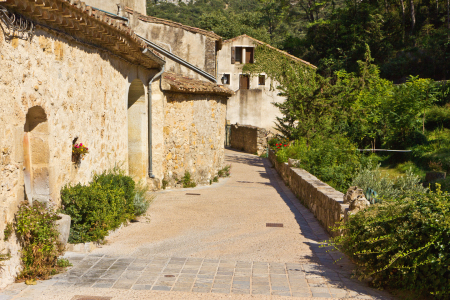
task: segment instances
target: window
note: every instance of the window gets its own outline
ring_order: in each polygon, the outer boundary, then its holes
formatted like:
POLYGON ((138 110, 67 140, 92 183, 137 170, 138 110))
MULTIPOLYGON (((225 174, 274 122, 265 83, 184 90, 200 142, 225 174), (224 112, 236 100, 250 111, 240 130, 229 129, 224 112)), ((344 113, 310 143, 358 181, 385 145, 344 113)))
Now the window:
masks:
POLYGON ((249 75, 241 74, 240 77, 240 89, 249 89, 250 87, 250 77, 249 75))
POLYGON ((246 50, 246 56, 245 63, 254 63, 254 48, 252 47, 247 47, 245 48, 246 50))
POLYGON ((227 85, 231 84, 230 83, 230 74, 223 74, 222 78, 221 79, 222 84, 227 85))
POLYGON ((240 47, 235 47, 235 62, 243 63, 242 62, 242 49, 244 48, 240 47))
POLYGON ((254 63, 254 47, 231 47, 231 62, 232 64, 239 63, 254 63), (243 51, 245 48, 245 55, 243 55, 243 51))
POLYGON ((266 76, 264 75, 259 75, 259 85, 265 85, 266 76))

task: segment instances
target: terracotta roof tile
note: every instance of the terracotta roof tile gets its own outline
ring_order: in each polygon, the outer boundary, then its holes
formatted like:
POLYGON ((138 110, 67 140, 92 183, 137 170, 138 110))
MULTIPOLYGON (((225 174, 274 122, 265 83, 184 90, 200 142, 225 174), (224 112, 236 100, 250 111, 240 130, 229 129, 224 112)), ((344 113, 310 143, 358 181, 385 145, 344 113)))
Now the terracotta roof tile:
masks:
POLYGON ((269 48, 277 51, 294 60, 302 63, 312 68, 317 69, 317 67, 308 62, 294 56, 286 52, 272 46, 264 42, 258 40, 245 34, 242 35, 231 39, 230 39, 223 41, 223 44, 232 42, 244 37, 251 39, 253 41, 258 44, 267 46, 269 48))
POLYGON ((166 91, 182 93, 199 94, 215 94, 227 96, 231 96, 235 93, 225 86, 214 83, 191 78, 181 75, 169 72, 167 72, 162 75, 162 90, 166 91))
POLYGON ((109 15, 95 9, 78 0, 50 0, 40 1, 39 5, 36 0, 3 0, 2 4, 12 11, 21 14, 33 21, 39 26, 43 28, 52 28, 60 30, 77 39, 98 47, 106 49, 132 63, 141 65, 147 68, 159 68, 165 63, 163 58, 151 48, 150 48, 128 27, 120 21, 109 15))

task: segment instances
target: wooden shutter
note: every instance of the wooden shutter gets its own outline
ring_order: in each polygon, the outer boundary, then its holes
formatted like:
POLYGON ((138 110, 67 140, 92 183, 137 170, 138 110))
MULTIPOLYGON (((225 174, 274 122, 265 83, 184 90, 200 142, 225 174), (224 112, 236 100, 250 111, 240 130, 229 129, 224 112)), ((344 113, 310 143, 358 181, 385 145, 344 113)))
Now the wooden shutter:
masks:
POLYGON ((236 51, 235 47, 231 47, 231 64, 235 64, 236 56, 236 51))
POLYGON ((240 78, 240 89, 249 89, 249 76, 247 75, 242 75, 241 73, 240 78))

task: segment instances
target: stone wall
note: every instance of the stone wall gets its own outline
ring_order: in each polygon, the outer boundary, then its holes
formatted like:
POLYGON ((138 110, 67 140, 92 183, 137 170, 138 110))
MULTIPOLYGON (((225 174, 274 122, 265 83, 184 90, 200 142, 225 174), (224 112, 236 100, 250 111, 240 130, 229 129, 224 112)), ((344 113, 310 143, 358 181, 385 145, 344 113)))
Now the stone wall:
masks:
MULTIPOLYGON (((198 68, 208 73, 213 76, 216 76, 216 41, 210 37, 203 34, 189 31, 185 29, 167 24, 155 23, 143 20, 139 14, 130 14, 131 26, 134 31, 140 35, 156 44, 162 48, 188 62, 198 68)), ((166 71, 185 75, 195 79, 207 80, 205 77, 187 67, 167 57, 165 68, 166 71)))
MULTIPOLYGON (((70 183, 86 183, 91 180, 94 171, 101 172, 112 167, 116 164, 128 169, 128 90, 132 81, 147 82, 155 73, 129 63, 105 51, 75 41, 65 35, 50 31, 38 29, 30 42, 14 38, 8 42, 0 29, 0 210, 0 252, 11 252, 13 258, 4 262, 5 268, 0 274, 0 287, 4 286, 12 281, 19 268, 19 248, 13 237, 7 242, 3 242, 5 223, 12 222, 20 201, 24 200, 24 191, 28 183, 28 197, 59 204, 61 187, 70 183), (76 137, 78 142, 88 146, 89 153, 77 168, 71 161, 72 144, 76 137)), ((146 121, 146 110, 138 112, 146 121)), ((146 122, 142 129, 146 137, 146 122)))
POLYGON ((267 131, 263 128, 259 128, 254 126, 246 125, 242 125, 236 124, 231 126, 231 131, 230 144, 232 148, 244 151, 248 153, 260 155, 266 151, 267 147, 267 138, 266 140, 267 131))
POLYGON ((324 183, 303 169, 291 167, 288 163, 280 163, 277 161, 274 151, 269 151, 269 158, 278 173, 297 197, 301 203, 311 210, 314 215, 329 233, 329 234, 336 237, 339 233, 329 228, 344 219, 347 213, 349 206, 348 204, 343 204, 343 200, 344 194, 324 183))
POLYGON ((224 160, 225 121, 226 113, 226 97, 222 96, 195 94, 173 93, 166 93, 162 95, 154 95, 155 115, 154 126, 162 129, 160 134, 154 136, 153 158, 154 164, 154 173, 156 177, 166 180, 169 187, 176 187, 178 182, 187 171, 192 175, 192 179, 198 184, 208 184, 223 166, 224 160))

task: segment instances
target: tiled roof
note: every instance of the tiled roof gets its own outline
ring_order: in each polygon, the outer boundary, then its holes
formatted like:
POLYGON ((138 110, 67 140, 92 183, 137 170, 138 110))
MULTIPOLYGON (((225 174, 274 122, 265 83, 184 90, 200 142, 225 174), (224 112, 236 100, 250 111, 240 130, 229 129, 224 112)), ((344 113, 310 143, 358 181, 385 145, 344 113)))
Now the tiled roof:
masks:
POLYGON ((202 29, 189 26, 183 24, 168 20, 154 17, 150 16, 146 16, 134 11, 130 8, 129 7, 125 7, 125 12, 132 14, 136 14, 140 20, 151 23, 161 24, 170 26, 185 29, 183 30, 189 31, 194 33, 198 33, 209 37, 213 39, 221 42, 222 41, 222 37, 218 35, 211 31, 204 30, 202 29))
POLYGON ((199 94, 215 94, 227 96, 231 96, 235 93, 227 87, 210 82, 203 81, 191 78, 170 72, 167 72, 162 75, 162 89, 165 91, 182 93, 199 94))
POLYGON ((256 43, 262 45, 264 45, 271 49, 275 50, 296 61, 300 62, 312 68, 317 69, 317 67, 308 62, 294 56, 286 52, 276 48, 268 44, 258 40, 245 34, 242 35, 231 39, 230 39, 223 41, 223 44, 233 42, 240 39, 245 37, 250 39, 256 43))
POLYGON ((159 68, 165 63, 162 57, 144 43, 131 29, 121 22, 106 14, 93 8, 78 0, 2 0, 0 3, 5 6, 11 11, 16 12, 37 23, 37 26, 53 28, 62 31, 79 40, 101 48, 106 49, 132 63, 141 65, 147 68, 159 68))

